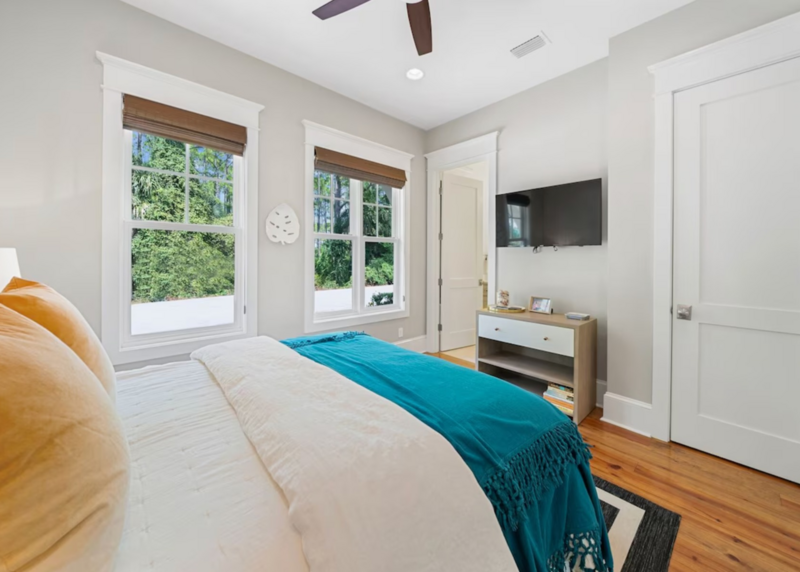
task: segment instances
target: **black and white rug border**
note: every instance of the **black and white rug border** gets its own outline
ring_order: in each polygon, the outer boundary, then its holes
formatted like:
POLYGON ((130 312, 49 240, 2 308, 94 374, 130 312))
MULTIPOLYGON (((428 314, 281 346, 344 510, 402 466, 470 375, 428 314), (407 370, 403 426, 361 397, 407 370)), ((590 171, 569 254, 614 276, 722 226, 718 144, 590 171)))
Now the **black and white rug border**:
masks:
POLYGON ((594 480, 603 509, 604 517, 608 528, 616 572, 668 572, 670 562, 681 520, 681 516, 618 486, 595 476, 594 480))

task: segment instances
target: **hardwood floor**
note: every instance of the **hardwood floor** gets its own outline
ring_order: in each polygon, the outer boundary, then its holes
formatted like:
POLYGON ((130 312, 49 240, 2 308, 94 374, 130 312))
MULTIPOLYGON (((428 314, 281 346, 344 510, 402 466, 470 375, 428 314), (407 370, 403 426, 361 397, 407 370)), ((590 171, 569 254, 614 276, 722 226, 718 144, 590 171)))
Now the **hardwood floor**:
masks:
MULTIPOLYGON (((671 563, 670 571, 800 571, 800 486, 675 443, 666 443, 639 435, 601 421, 602 409, 596 409, 579 427, 586 441, 593 446, 592 470, 594 474, 683 516, 671 563)), ((469 368, 473 364, 445 356, 437 356, 469 368)))

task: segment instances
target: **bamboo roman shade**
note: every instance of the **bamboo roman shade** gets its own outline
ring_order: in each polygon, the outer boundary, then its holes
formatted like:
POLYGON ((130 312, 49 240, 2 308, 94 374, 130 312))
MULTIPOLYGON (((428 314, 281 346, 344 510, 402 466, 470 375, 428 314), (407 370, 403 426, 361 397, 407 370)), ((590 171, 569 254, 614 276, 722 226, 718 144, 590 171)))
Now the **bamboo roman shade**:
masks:
POLYGON ((315 169, 355 179, 386 185, 400 189, 406 185, 406 174, 404 170, 392 167, 319 147, 315 147, 315 169))
POLYGON ((243 155, 247 139, 247 131, 245 127, 224 121, 130 95, 124 95, 123 127, 129 129, 205 147, 237 155, 243 155))

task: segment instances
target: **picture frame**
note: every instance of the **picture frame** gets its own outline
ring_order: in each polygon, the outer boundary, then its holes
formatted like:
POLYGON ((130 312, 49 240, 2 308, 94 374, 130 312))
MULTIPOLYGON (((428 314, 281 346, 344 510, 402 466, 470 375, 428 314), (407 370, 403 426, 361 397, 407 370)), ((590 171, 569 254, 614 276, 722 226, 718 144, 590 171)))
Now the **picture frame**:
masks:
POLYGON ((546 314, 552 314, 552 300, 548 298, 539 297, 535 296, 531 296, 528 308, 530 312, 546 314))

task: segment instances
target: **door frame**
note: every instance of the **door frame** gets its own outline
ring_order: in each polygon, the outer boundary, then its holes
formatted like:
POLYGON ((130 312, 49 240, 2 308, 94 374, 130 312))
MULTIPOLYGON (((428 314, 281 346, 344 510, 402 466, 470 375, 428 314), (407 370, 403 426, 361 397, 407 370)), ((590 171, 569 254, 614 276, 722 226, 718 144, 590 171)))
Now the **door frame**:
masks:
POLYGON ((671 434, 673 265, 673 180, 674 158, 673 140, 674 120, 674 98, 676 93, 739 74, 800 57, 800 12, 651 66, 647 69, 654 77, 655 127, 654 167, 653 304, 652 373, 652 407, 649 428, 640 427, 654 437, 669 442, 671 434))
POLYGON ((490 297, 496 286, 496 274, 495 197, 497 193, 497 156, 499 130, 479 137, 426 154, 427 164, 427 276, 426 280, 427 300, 426 323, 426 352, 437 353, 439 349, 439 334, 438 330, 440 306, 438 281, 440 260, 438 229, 440 213, 439 190, 444 172, 453 169, 486 160, 488 167, 488 175, 483 195, 484 211, 487 215, 488 257, 487 271, 490 297))

